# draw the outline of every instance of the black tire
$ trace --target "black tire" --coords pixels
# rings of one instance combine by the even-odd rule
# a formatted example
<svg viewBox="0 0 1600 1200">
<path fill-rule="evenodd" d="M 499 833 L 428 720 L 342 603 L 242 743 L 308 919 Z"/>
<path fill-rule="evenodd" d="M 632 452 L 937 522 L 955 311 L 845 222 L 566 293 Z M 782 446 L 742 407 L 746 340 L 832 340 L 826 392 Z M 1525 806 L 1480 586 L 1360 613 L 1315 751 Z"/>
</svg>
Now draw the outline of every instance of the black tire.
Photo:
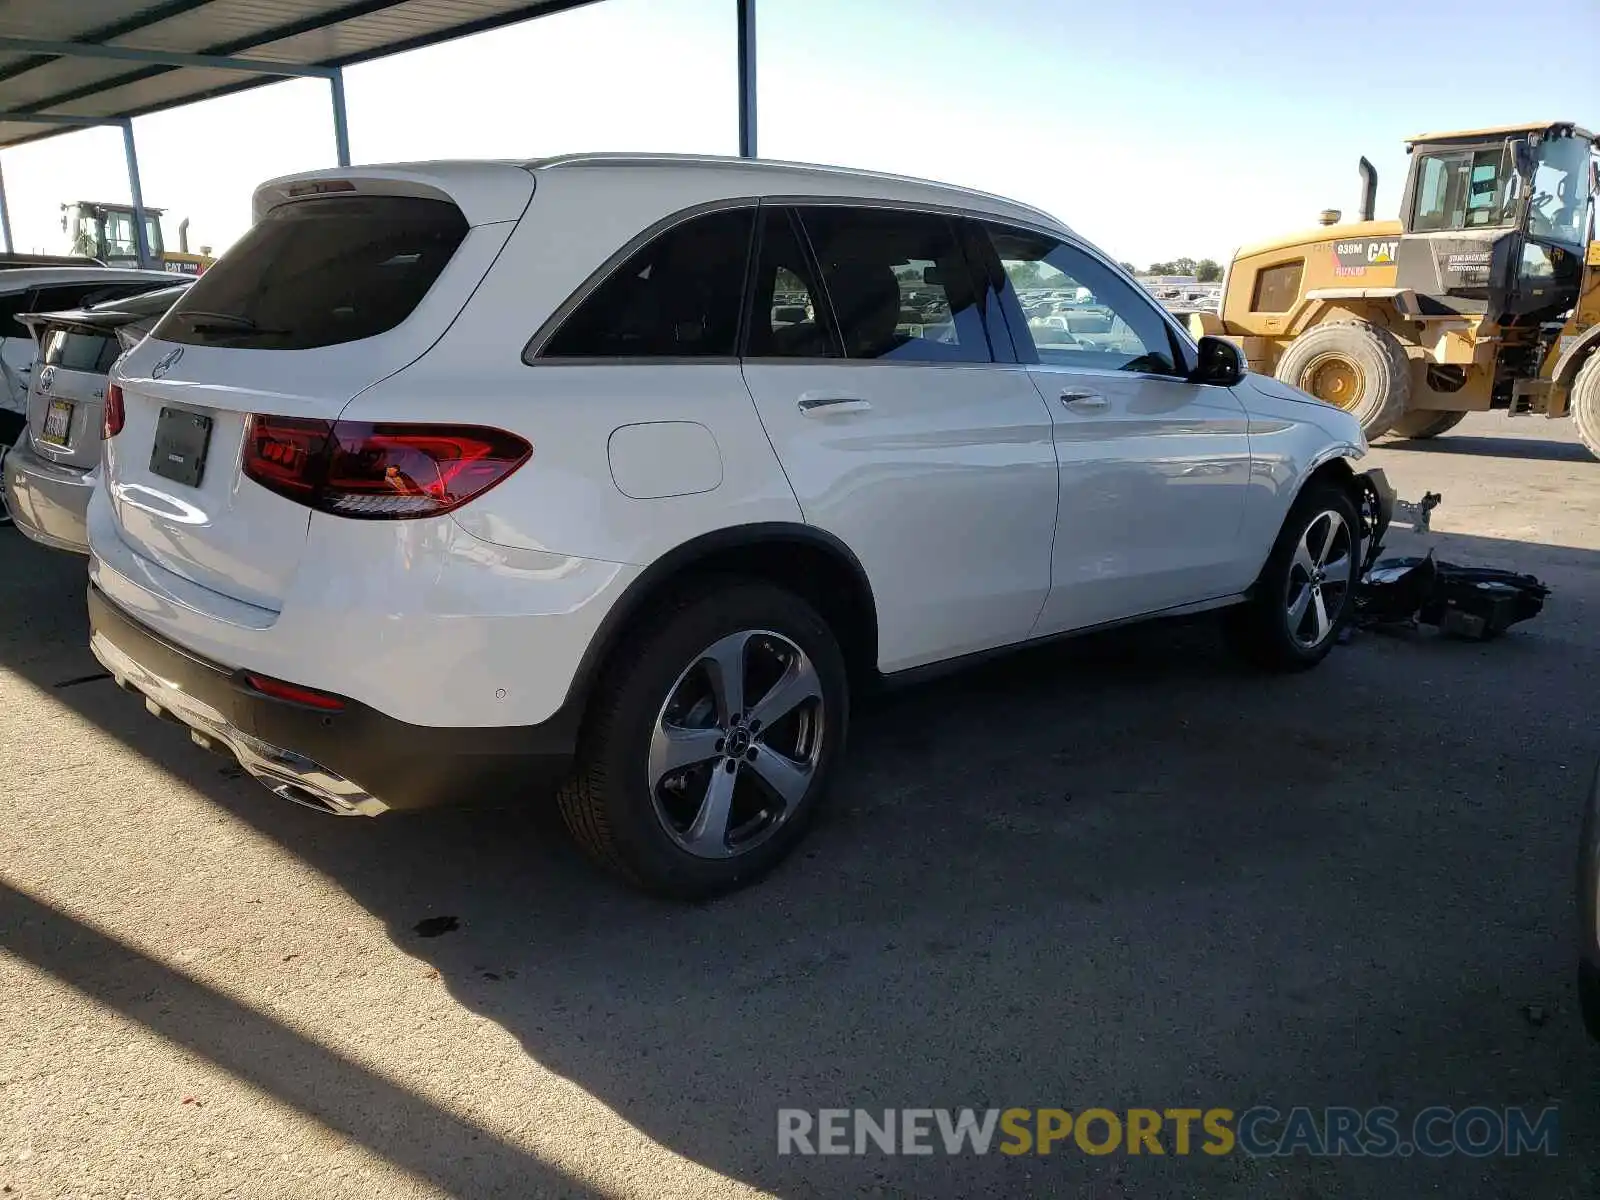
<svg viewBox="0 0 1600 1200">
<path fill-rule="evenodd" d="M 1389 431 L 1404 413 L 1410 395 L 1410 369 L 1402 344 L 1388 331 L 1365 321 L 1331 323 L 1314 327 L 1297 337 L 1279 359 L 1275 377 L 1356 415 L 1369 442 Z"/>
<path fill-rule="evenodd" d="M 581 735 L 577 770 L 558 792 L 560 811 L 575 840 L 591 859 L 644 890 L 679 900 L 703 900 L 755 881 L 780 862 L 798 843 L 821 806 L 843 748 L 848 724 L 849 686 L 844 658 L 831 628 L 805 601 L 787 591 L 759 581 L 713 578 L 659 606 L 624 640 L 596 687 Z M 751 722 L 776 670 L 802 671 L 809 664 L 816 695 L 762 731 Z M 715 716 L 724 693 L 714 685 L 708 652 L 749 635 L 737 652 L 749 671 L 740 681 L 745 719 L 728 722 Z M 668 727 L 698 740 L 717 735 L 717 756 L 654 778 L 657 748 Z M 810 767 L 796 776 L 807 781 L 798 801 L 786 802 L 762 781 L 779 767 L 780 755 Z M 696 832 L 695 816 L 711 812 L 713 791 L 727 768 L 730 809 L 720 838 Z"/>
<path fill-rule="evenodd" d="M 1331 651 L 1339 632 L 1353 614 L 1354 592 L 1359 569 L 1360 529 L 1356 505 L 1347 490 L 1328 482 L 1314 482 L 1303 491 L 1292 507 L 1248 601 L 1228 614 L 1228 630 L 1233 647 L 1254 664 L 1273 670 L 1303 670 L 1315 666 Z M 1345 531 L 1343 580 L 1330 576 L 1310 589 L 1297 627 L 1290 612 L 1299 593 L 1290 589 L 1316 582 L 1307 578 L 1299 557 L 1303 540 L 1316 539 L 1328 514 L 1336 514 Z M 1317 612 L 1313 602 L 1320 597 L 1327 620 L 1327 630 L 1308 645 L 1306 635 L 1316 632 Z M 1329 564 L 1338 561 L 1338 540 L 1325 556 Z"/>
<path fill-rule="evenodd" d="M 1570 411 L 1578 436 L 1591 455 L 1600 460 L 1600 349 L 1591 353 L 1577 375 L 1570 394 Z"/>
<path fill-rule="evenodd" d="M 1467 412 L 1444 412 L 1433 410 L 1417 410 L 1403 414 L 1389 430 L 1389 435 L 1416 440 L 1431 439 L 1451 430 L 1465 418 Z"/>
</svg>

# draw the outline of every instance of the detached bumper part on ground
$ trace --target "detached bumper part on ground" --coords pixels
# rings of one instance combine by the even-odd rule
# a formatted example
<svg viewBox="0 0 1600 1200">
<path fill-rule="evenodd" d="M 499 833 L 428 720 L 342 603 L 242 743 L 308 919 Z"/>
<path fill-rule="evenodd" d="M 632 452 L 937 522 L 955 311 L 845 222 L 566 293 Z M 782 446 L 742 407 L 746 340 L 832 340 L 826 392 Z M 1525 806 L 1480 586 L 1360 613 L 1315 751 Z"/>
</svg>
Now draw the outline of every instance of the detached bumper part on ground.
<svg viewBox="0 0 1600 1200">
<path fill-rule="evenodd" d="M 572 758 L 577 725 L 563 714 L 541 726 L 457 729 L 416 726 L 385 715 L 359 702 L 341 699 L 341 709 L 328 711 L 268 696 L 248 684 L 243 674 L 176 648 L 127 615 L 91 585 L 89 600 L 92 651 L 120 685 L 143 695 L 152 713 L 187 726 L 197 743 L 236 757 L 245 769 L 281 797 L 339 815 L 374 815 L 392 809 L 413 809 L 462 800 L 512 798 L 532 788 L 552 786 L 564 774 Z"/>
</svg>

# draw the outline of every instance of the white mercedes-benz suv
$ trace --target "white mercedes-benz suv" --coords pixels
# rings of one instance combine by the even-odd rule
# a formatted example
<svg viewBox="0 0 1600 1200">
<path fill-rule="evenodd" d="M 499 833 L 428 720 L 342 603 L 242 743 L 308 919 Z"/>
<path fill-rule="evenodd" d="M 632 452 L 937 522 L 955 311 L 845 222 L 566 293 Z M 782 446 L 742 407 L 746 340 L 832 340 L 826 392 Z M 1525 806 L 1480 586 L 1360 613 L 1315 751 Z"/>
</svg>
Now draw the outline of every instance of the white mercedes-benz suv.
<svg viewBox="0 0 1600 1200">
<path fill-rule="evenodd" d="M 791 850 L 816 812 L 844 751 L 852 694 L 885 678 L 1135 618 L 1226 607 L 1236 642 L 1261 661 L 1293 669 L 1320 661 L 1350 610 L 1360 562 L 1391 499 L 1350 467 L 1366 448 L 1354 418 L 1269 378 L 1249 374 L 1232 343 L 1191 337 L 1116 265 L 1049 215 L 1022 204 L 934 183 L 794 164 L 668 157 L 576 156 L 525 163 L 435 163 L 338 169 L 270 181 L 255 193 L 255 225 L 115 367 L 106 403 L 104 477 L 90 504 L 92 648 L 116 680 L 287 798 L 340 814 L 372 814 L 476 796 L 504 800 L 553 788 L 570 830 L 593 857 L 643 887 L 681 897 L 707 896 L 755 877 Z M 1071 321 L 1029 320 L 1030 296 L 1075 295 Z"/>
</svg>

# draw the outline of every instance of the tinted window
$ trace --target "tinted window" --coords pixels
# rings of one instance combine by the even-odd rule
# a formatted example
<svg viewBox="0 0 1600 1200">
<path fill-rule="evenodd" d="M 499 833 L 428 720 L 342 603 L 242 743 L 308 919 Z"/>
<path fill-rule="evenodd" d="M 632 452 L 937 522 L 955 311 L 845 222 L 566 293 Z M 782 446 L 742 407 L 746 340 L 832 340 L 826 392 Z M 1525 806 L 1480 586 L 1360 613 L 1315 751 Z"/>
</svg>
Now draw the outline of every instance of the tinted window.
<svg viewBox="0 0 1600 1200">
<path fill-rule="evenodd" d="M 785 208 L 764 208 L 759 253 L 751 294 L 751 308 L 747 320 L 746 356 L 754 357 L 838 357 L 840 353 L 827 305 L 796 231 L 791 214 Z"/>
<path fill-rule="evenodd" d="M 169 286 L 165 281 L 153 280 L 149 282 L 134 282 L 106 283 L 84 282 L 35 288 L 27 297 L 27 307 L 19 310 L 25 312 L 58 312 L 88 307 L 122 298 L 140 295 L 156 289 L 165 289 Z"/>
<path fill-rule="evenodd" d="M 164 341 L 284 350 L 323 347 L 372 337 L 394 328 L 411 315 L 455 253 L 469 229 L 462 213 L 447 201 L 401 196 L 336 196 L 288 203 L 270 211 L 220 261 L 201 275 L 156 328 Z"/>
<path fill-rule="evenodd" d="M 74 371 L 95 372 L 106 372 L 119 352 L 117 341 L 113 334 L 97 335 L 84 332 L 57 329 L 49 332 L 43 340 L 43 363 Z"/>
<path fill-rule="evenodd" d="M 817 260 L 847 356 L 854 359 L 947 362 L 989 362 L 990 356 L 968 263 L 961 251 L 951 222 L 942 216 L 886 210 L 818 207 L 799 210 Z"/>
<path fill-rule="evenodd" d="M 740 306 L 754 211 L 753 207 L 700 215 L 665 230 L 615 269 L 563 322 L 538 353 L 544 358 L 733 357 L 736 352 Z"/>
<path fill-rule="evenodd" d="M 1025 330 L 1041 363 L 1093 369 L 1177 374 L 1170 330 L 1152 298 L 1092 256 L 1046 235 L 988 225 L 989 235 L 1020 305 Z"/>
<path fill-rule="evenodd" d="M 1253 312 L 1284 313 L 1291 309 L 1298 297 L 1303 273 L 1303 259 L 1275 265 L 1261 270 L 1257 276 L 1251 307 Z"/>
</svg>

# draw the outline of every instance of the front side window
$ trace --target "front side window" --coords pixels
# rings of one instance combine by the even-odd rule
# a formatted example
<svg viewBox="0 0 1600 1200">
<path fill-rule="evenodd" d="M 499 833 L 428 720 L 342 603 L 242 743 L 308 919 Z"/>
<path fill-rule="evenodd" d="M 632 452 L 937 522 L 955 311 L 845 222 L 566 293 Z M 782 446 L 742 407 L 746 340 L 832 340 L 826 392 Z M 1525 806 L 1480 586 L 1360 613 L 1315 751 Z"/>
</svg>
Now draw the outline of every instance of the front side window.
<svg viewBox="0 0 1600 1200">
<path fill-rule="evenodd" d="M 990 225 L 985 226 L 1025 317 L 1025 328 L 1041 364 L 1092 369 L 1178 375 L 1170 330 L 1153 301 L 1092 256 L 1046 235 Z"/>
<path fill-rule="evenodd" d="M 1417 164 L 1417 184 L 1410 229 L 1414 232 L 1436 232 L 1508 225 L 1515 216 L 1515 177 L 1508 155 L 1502 147 L 1421 154 Z"/>
<path fill-rule="evenodd" d="M 817 206 L 798 210 L 817 261 L 847 359 L 906 362 L 988 363 L 991 359 L 970 266 L 960 247 L 952 221 L 940 215 L 884 209 Z"/>
<path fill-rule="evenodd" d="M 647 358 L 733 358 L 736 353 L 743 283 L 755 209 L 739 208 L 693 217 L 663 231 L 619 266 L 577 306 L 539 350 L 539 358 L 618 359 Z"/>
</svg>

